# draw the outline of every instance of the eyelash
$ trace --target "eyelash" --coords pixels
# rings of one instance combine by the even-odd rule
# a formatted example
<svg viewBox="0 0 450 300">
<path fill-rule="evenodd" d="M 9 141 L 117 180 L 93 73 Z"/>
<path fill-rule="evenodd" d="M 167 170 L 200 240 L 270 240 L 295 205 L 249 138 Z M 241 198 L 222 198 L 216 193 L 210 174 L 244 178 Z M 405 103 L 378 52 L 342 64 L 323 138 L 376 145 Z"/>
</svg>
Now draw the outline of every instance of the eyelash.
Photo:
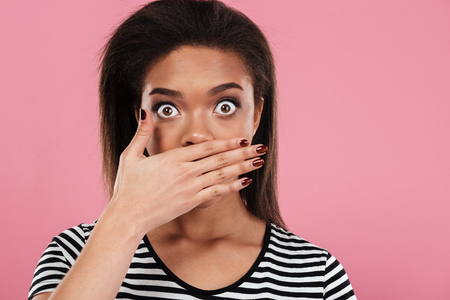
<svg viewBox="0 0 450 300">
<path fill-rule="evenodd" d="M 227 101 L 232 103 L 236 108 L 236 111 L 230 114 L 225 114 L 220 116 L 225 118 L 230 117 L 231 117 L 236 114 L 238 109 L 241 107 L 241 103 L 235 98 L 231 97 L 226 97 L 228 98 L 223 98 L 219 100 L 216 104 L 214 108 L 214 110 L 218 107 L 220 103 Z"/>
<path fill-rule="evenodd" d="M 232 97 L 225 97 L 227 98 L 222 98 L 218 101 L 216 103 L 214 107 L 214 110 L 221 102 L 228 101 L 235 105 L 236 109 L 241 108 L 241 103 L 236 98 Z M 156 103 L 152 106 L 151 111 L 156 114 L 161 106 L 166 105 L 170 105 L 174 107 L 179 111 L 178 107 L 173 103 L 168 101 L 161 101 Z M 233 113 L 229 115 L 225 115 L 222 117 L 228 117 L 233 116 L 236 112 Z"/>
<path fill-rule="evenodd" d="M 175 104 L 171 102 L 167 101 L 161 101 L 156 103 L 152 106 L 151 111 L 156 114 L 159 118 L 163 119 L 165 118 L 160 117 L 157 112 L 158 112 L 159 108 L 164 105 L 169 105 L 175 107 L 179 112 L 179 110 Z"/>
<path fill-rule="evenodd" d="M 218 101 L 215 106 L 216 108 L 218 105 L 218 104 L 224 101 L 228 101 L 232 103 L 237 107 L 235 108 L 239 108 L 241 107 L 241 103 L 235 98 L 231 97 L 226 97 L 228 98 L 223 98 Z"/>
</svg>

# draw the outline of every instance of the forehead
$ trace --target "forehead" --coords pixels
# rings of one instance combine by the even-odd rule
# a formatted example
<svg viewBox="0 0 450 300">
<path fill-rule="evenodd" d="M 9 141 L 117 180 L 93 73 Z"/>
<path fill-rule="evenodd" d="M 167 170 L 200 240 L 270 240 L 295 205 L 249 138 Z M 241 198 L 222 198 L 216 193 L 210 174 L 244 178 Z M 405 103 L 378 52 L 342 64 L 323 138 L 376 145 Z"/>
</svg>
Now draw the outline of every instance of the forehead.
<svg viewBox="0 0 450 300">
<path fill-rule="evenodd" d="M 155 63 L 148 72 L 145 81 L 146 85 L 150 84 L 154 87 L 167 86 L 171 86 L 172 88 L 201 87 L 207 88 L 219 85 L 225 82 L 234 82 L 244 87 L 245 86 L 252 89 L 251 83 L 251 79 L 243 62 L 235 53 L 204 47 L 185 46 L 173 51 Z"/>
</svg>

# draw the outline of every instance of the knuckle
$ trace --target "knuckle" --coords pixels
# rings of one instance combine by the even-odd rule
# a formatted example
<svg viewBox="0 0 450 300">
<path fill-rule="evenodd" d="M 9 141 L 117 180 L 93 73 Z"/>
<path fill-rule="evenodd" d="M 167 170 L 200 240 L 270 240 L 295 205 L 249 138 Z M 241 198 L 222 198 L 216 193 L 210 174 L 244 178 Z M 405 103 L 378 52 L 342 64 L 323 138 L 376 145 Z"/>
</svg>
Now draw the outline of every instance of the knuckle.
<svg viewBox="0 0 450 300">
<path fill-rule="evenodd" d="M 186 169 L 182 166 L 178 166 L 177 168 L 172 171 L 173 172 L 173 176 L 177 178 L 182 177 L 186 174 Z"/>
<path fill-rule="evenodd" d="M 213 186 L 211 189 L 210 194 L 211 192 L 211 198 L 216 198 L 220 196 L 220 191 L 218 187 L 217 186 Z"/>
<path fill-rule="evenodd" d="M 211 141 L 207 141 L 209 142 L 204 143 L 203 150 L 206 155 L 207 156 L 208 156 L 214 153 L 214 149 L 213 144 Z"/>
<path fill-rule="evenodd" d="M 224 173 L 223 169 L 220 169 L 215 172 L 216 174 L 215 173 L 216 180 L 222 181 L 223 180 L 226 178 L 225 171 Z"/>
<path fill-rule="evenodd" d="M 225 155 L 224 154 L 220 154 L 216 156 L 214 157 L 216 158 L 214 158 L 216 166 L 222 167 L 223 166 L 227 165 L 227 159 Z"/>
<path fill-rule="evenodd" d="M 146 129 L 139 127 L 136 132 L 136 136 L 140 137 L 149 135 L 150 131 L 147 129 Z"/>
<path fill-rule="evenodd" d="M 192 172 L 192 168 L 189 167 L 189 166 L 182 164 L 181 164 L 174 168 L 174 169 L 176 173 L 175 177 L 180 178 L 187 178 L 191 176 Z"/>
<path fill-rule="evenodd" d="M 239 164 L 239 168 L 241 172 L 241 174 L 246 173 L 248 171 L 246 165 L 247 164 Z"/>
</svg>

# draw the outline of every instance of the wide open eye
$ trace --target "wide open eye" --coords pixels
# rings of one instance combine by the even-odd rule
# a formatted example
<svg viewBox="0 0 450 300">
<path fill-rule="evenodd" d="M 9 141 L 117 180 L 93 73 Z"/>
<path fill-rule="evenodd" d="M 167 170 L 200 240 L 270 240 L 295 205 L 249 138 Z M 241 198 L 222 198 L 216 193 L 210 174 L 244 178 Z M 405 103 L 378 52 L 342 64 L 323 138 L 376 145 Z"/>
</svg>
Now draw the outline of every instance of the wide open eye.
<svg viewBox="0 0 450 300">
<path fill-rule="evenodd" d="M 158 116 L 162 118 L 169 118 L 178 115 L 179 113 L 178 109 L 173 105 L 169 104 L 164 104 L 160 106 L 157 111 Z"/>
<path fill-rule="evenodd" d="M 217 113 L 225 115 L 229 115 L 233 114 L 236 110 L 236 106 L 232 101 L 228 100 L 223 100 L 225 101 L 220 101 L 215 108 L 214 112 Z"/>
</svg>

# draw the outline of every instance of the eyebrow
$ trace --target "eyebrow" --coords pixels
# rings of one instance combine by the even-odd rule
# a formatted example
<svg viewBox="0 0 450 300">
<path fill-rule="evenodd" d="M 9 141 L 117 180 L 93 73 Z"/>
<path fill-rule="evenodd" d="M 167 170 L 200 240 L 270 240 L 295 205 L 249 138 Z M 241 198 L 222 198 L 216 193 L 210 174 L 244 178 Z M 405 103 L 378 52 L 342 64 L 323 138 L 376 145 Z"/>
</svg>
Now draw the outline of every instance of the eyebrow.
<svg viewBox="0 0 450 300">
<path fill-rule="evenodd" d="M 154 88 L 149 94 L 149 95 L 158 94 L 164 95 L 172 97 L 183 98 L 183 94 L 181 92 L 169 89 L 163 88 Z"/>
<path fill-rule="evenodd" d="M 231 83 L 225 83 L 211 89 L 207 94 L 208 96 L 212 96 L 219 93 L 229 89 L 235 88 L 239 89 L 243 91 L 244 89 L 239 85 L 233 82 L 229 82 Z"/>
<path fill-rule="evenodd" d="M 232 82 L 228 83 L 225 83 L 220 85 L 213 88 L 207 92 L 207 96 L 212 96 L 226 90 L 235 88 L 243 91 L 244 90 L 241 86 L 236 83 Z M 172 97 L 183 98 L 183 93 L 182 93 L 178 91 L 165 88 L 154 88 L 149 94 L 149 95 L 158 94 L 164 95 Z"/>
</svg>

